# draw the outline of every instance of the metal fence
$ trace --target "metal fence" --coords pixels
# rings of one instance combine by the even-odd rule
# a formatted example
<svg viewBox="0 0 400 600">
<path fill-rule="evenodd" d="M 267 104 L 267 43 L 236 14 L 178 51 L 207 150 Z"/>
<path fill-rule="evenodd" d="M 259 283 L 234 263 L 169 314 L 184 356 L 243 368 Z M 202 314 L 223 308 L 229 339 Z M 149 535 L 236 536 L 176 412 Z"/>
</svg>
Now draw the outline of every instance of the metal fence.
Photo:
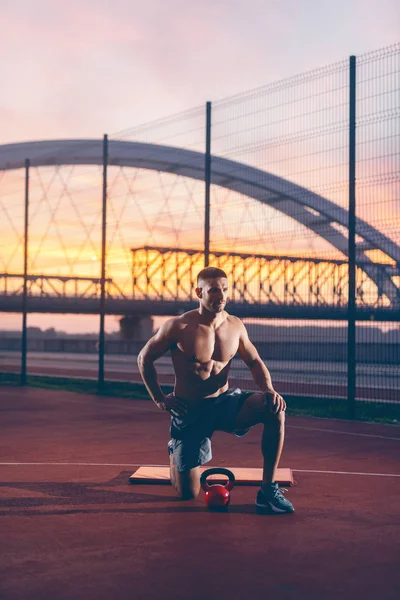
<svg viewBox="0 0 400 600">
<path fill-rule="evenodd" d="M 31 311 L 100 314 L 97 375 L 100 388 L 114 372 L 110 354 L 136 352 L 139 344 L 105 340 L 105 321 L 110 314 L 123 315 L 137 325 L 148 315 L 172 316 L 195 306 L 195 274 L 207 263 L 226 269 L 231 289 L 230 312 L 242 317 L 280 392 L 298 399 L 317 398 L 329 403 L 346 402 L 351 417 L 369 403 L 391 406 L 399 400 L 400 285 L 399 132 L 400 45 L 398 44 L 197 108 L 98 140 L 21 144 L 0 147 L 0 181 L 1 237 L 0 310 L 23 312 L 21 382 L 26 382 L 28 345 L 27 316 Z M 232 366 L 232 382 L 252 388 L 251 375 L 236 358 Z M 171 364 L 163 358 L 160 373 L 170 382 Z M 82 348 L 59 342 L 60 348 Z M 57 342 L 46 343 L 56 353 Z M 1 345 L 3 353 L 15 343 Z M 7 372 L 9 357 L 4 354 Z"/>
</svg>

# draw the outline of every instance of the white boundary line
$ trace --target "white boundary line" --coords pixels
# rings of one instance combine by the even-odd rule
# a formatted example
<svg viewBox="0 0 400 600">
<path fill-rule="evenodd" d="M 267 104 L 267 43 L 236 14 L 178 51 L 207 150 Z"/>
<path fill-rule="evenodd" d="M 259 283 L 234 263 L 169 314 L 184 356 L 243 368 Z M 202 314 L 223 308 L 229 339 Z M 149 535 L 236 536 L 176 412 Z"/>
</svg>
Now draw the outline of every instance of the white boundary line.
<svg viewBox="0 0 400 600">
<path fill-rule="evenodd" d="M 355 419 L 353 420 L 330 417 L 321 417 L 313 415 L 290 415 L 290 418 L 308 419 L 313 420 L 326 421 L 344 423 L 361 424 L 371 426 L 382 426 L 386 427 L 399 428 L 399 422 L 390 423 L 386 423 L 375 421 L 364 421 Z"/>
<path fill-rule="evenodd" d="M 400 437 L 392 437 L 384 436 L 373 434 L 360 433 L 354 432 L 349 432 L 319 428 L 306 427 L 293 425 L 286 425 L 286 428 L 302 429 L 303 430 L 317 431 L 329 433 L 347 435 L 364 437 L 381 439 L 388 440 L 400 441 Z"/>
<path fill-rule="evenodd" d="M 164 467 L 168 465 L 141 465 L 129 463 L 130 464 L 122 463 L 98 463 L 76 462 L 0 462 L 0 466 L 96 466 L 129 467 L 138 467 L 142 466 L 153 467 Z"/>
<path fill-rule="evenodd" d="M 109 467 L 128 467 L 132 468 L 141 466 L 158 468 L 162 467 L 167 469 L 169 465 L 160 465 L 154 464 L 144 465 L 120 463 L 95 463 L 75 462 L 71 463 L 65 462 L 0 462 L 0 466 L 68 466 Z M 399 478 L 400 474 L 386 473 L 376 473 L 354 472 L 341 471 L 319 470 L 307 470 L 295 468 L 291 471 L 299 473 L 335 474 L 342 475 L 378 476 L 383 477 L 392 477 Z"/>
<path fill-rule="evenodd" d="M 332 474 L 347 475 L 353 475 L 370 476 L 393 477 L 400 477 L 400 474 L 377 473 L 352 472 L 334 471 L 314 470 L 310 470 L 292 469 L 293 472 L 306 473 Z"/>
</svg>

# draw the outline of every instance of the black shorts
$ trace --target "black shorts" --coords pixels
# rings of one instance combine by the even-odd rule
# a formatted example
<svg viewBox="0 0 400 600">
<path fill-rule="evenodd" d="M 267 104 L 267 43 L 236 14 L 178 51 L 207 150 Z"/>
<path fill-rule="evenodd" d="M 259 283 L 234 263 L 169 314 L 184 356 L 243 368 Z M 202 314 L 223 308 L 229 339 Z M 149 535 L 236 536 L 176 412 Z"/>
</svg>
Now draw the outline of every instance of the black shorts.
<svg viewBox="0 0 400 600">
<path fill-rule="evenodd" d="M 174 457 L 174 462 L 179 472 L 188 470 L 204 464 L 210 461 L 212 457 L 211 440 L 214 431 L 224 431 L 241 437 L 250 430 L 235 430 L 235 424 L 237 415 L 246 400 L 253 392 L 243 392 L 240 388 L 230 389 L 219 396 L 214 398 L 207 398 L 201 401 L 198 409 L 183 417 L 171 417 L 171 425 L 170 429 L 171 439 L 168 445 L 169 451 Z"/>
</svg>

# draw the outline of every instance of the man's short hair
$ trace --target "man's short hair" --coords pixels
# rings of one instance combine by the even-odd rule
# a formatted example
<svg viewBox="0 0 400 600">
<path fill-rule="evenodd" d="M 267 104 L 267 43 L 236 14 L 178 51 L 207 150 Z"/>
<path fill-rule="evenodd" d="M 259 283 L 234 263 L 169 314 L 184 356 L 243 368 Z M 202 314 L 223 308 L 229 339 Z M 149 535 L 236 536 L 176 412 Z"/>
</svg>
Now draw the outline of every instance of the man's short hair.
<svg viewBox="0 0 400 600">
<path fill-rule="evenodd" d="M 221 269 L 216 267 L 206 267 L 199 272 L 197 276 L 197 285 L 199 285 L 199 282 L 202 281 L 209 279 L 218 278 L 227 278 L 227 276 L 225 272 Z"/>
</svg>

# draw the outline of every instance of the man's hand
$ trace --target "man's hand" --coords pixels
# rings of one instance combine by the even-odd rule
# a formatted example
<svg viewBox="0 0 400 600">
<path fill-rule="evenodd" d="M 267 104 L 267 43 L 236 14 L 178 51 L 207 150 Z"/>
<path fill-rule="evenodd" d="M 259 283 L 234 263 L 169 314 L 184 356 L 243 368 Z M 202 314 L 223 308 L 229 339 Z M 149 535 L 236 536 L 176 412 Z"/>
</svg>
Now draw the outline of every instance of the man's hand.
<svg viewBox="0 0 400 600">
<path fill-rule="evenodd" d="M 183 400 L 175 396 L 172 392 L 171 394 L 164 396 L 164 400 L 156 404 L 160 409 L 169 412 L 173 416 L 177 416 L 181 417 L 187 414 L 188 410 L 187 403 Z"/>
<path fill-rule="evenodd" d="M 272 390 L 265 393 L 266 403 L 269 408 L 271 413 L 276 414 L 286 411 L 286 403 L 282 397 L 276 391 Z"/>
</svg>

